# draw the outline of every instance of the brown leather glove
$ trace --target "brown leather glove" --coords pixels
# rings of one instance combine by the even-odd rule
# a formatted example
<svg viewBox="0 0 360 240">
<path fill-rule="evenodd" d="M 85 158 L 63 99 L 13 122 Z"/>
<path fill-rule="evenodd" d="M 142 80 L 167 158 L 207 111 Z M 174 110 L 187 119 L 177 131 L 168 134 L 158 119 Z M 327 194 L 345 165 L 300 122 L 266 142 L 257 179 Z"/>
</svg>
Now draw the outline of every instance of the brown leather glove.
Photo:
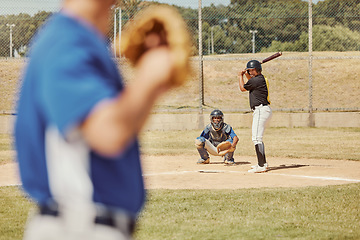
<svg viewBox="0 0 360 240">
<path fill-rule="evenodd" d="M 173 74 L 172 82 L 175 86 L 180 85 L 185 82 L 190 72 L 190 67 L 189 60 L 191 52 L 191 45 L 189 33 L 186 24 L 181 16 L 174 7 L 159 5 L 154 5 L 149 7 L 148 7 L 137 14 L 133 21 L 129 22 L 121 36 L 120 54 L 128 59 L 132 65 L 136 67 L 136 65 L 141 56 L 148 50 L 154 47 L 163 46 L 167 46 L 170 50 L 174 57 L 175 65 L 174 76 Z"/>
<path fill-rule="evenodd" d="M 234 152 L 235 150 L 235 149 L 229 141 L 225 141 L 218 144 L 217 149 L 218 154 L 222 156 L 229 152 Z"/>
</svg>

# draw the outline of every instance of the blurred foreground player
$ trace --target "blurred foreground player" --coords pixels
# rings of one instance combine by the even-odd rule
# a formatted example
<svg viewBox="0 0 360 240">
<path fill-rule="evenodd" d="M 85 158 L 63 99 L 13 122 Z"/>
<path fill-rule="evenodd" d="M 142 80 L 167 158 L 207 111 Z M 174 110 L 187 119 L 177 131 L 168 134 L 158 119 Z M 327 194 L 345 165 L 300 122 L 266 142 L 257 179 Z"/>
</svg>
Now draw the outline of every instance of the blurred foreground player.
<svg viewBox="0 0 360 240">
<path fill-rule="evenodd" d="M 138 61 L 134 80 L 125 87 L 121 76 L 111 54 L 106 35 L 108 31 L 110 15 L 114 0 L 64 0 L 60 12 L 52 16 L 35 38 L 29 56 L 29 61 L 23 76 L 23 84 L 19 100 L 15 131 L 16 148 L 23 188 L 38 205 L 39 210 L 29 221 L 23 237 L 28 240 L 79 239 L 94 240 L 103 239 L 112 240 L 131 239 L 136 217 L 143 206 L 145 197 L 137 135 L 144 124 L 156 99 L 173 86 L 174 56 L 165 44 L 152 44 Z M 151 33 L 152 42 L 160 42 L 153 39 L 160 36 Z"/>
</svg>

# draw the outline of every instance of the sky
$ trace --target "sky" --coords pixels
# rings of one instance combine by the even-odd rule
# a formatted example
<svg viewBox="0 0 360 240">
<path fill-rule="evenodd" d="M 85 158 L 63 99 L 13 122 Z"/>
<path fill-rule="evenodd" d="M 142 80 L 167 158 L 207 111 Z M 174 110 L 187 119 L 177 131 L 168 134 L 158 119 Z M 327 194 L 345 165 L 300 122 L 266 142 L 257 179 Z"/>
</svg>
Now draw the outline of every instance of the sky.
<svg viewBox="0 0 360 240">
<path fill-rule="evenodd" d="M 31 15 L 35 14 L 40 11 L 55 11 L 59 10 L 62 0 L 0 0 L 0 15 L 27 13 Z M 198 8 L 198 0 L 147 0 L 149 1 L 153 1 L 170 4 L 171 5 L 176 5 L 184 7 L 189 7 L 194 9 Z M 216 6 L 220 4 L 227 6 L 230 4 L 230 0 L 201 0 L 203 8 L 212 4 Z M 316 3 L 322 0 L 313 0 L 313 3 Z"/>
<path fill-rule="evenodd" d="M 57 11 L 60 7 L 62 0 L 0 0 L 0 15 L 27 13 L 31 15 L 35 14 L 40 11 L 44 10 L 45 11 Z M 164 3 L 186 7 L 194 8 L 194 9 L 198 8 L 198 0 L 147 0 L 150 1 Z M 222 4 L 226 6 L 230 4 L 230 0 L 202 0 L 202 7 L 209 6 L 212 4 L 217 5 Z"/>
<path fill-rule="evenodd" d="M 198 0 L 151 0 L 149 1 L 154 1 L 162 3 L 166 3 L 172 5 L 176 5 L 184 7 L 189 7 L 194 9 L 198 8 L 199 4 Z M 230 0 L 201 0 L 203 8 L 204 7 L 209 6 L 212 4 L 213 4 L 216 6 L 220 4 L 227 6 L 230 4 Z"/>
</svg>

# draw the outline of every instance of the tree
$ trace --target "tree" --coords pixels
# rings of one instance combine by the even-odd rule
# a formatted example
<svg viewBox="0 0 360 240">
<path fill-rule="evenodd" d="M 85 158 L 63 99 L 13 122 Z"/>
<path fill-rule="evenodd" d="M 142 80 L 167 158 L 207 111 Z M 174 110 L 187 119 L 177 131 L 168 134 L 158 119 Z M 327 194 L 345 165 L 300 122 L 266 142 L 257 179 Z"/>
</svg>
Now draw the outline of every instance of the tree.
<svg viewBox="0 0 360 240">
<path fill-rule="evenodd" d="M 360 31 L 360 14 L 359 16 L 360 10 L 360 1 L 358 0 L 349 1 L 339 0 L 327 0 L 319 2 L 314 6 L 313 11 L 314 24 L 324 25 L 328 25 L 333 26 L 340 24 L 345 26 L 354 31 Z"/>
<path fill-rule="evenodd" d="M 141 0 L 117 0 L 116 5 L 116 6 L 120 8 L 124 11 L 128 18 L 128 19 L 132 19 L 134 16 L 138 11 L 140 7 L 140 5 L 144 2 Z"/>
<path fill-rule="evenodd" d="M 9 56 L 9 39 L 10 29 L 5 24 L 14 24 L 12 35 L 13 51 L 21 49 L 26 47 L 30 45 L 30 42 L 33 36 L 36 32 L 46 20 L 52 13 L 50 12 L 41 11 L 33 16 L 28 15 L 30 14 L 21 13 L 17 15 L 12 15 L 0 16 L 0 56 Z"/>
<path fill-rule="evenodd" d="M 249 41 L 253 36 L 248 32 L 251 30 L 257 30 L 256 39 L 256 44 L 257 48 L 265 48 L 265 49 L 271 45 L 273 41 L 287 42 L 294 42 L 299 39 L 301 32 L 307 29 L 308 22 L 307 19 L 307 3 L 299 0 L 263 0 L 259 1 L 251 0 L 246 1 L 240 0 L 233 0 L 230 5 L 228 14 L 230 25 L 238 27 L 248 37 Z M 249 52 L 251 48 L 246 51 Z"/>
<path fill-rule="evenodd" d="M 352 31 L 350 29 L 340 25 L 334 27 L 323 25 L 317 25 L 313 27 L 313 51 L 360 51 L 360 33 Z M 271 46 L 266 49 L 261 50 L 264 51 L 299 51 L 301 52 L 308 51 L 308 32 L 303 32 L 300 37 L 299 40 L 293 43 L 287 43 L 289 42 L 282 43 L 278 41 L 273 41 Z"/>
</svg>

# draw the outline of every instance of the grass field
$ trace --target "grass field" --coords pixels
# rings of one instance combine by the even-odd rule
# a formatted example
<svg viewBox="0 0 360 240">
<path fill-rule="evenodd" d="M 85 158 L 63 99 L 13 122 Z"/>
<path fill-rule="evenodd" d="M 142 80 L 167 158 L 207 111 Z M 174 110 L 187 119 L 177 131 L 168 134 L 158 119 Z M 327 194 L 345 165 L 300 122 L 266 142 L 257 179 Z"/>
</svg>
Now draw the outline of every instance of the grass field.
<svg viewBox="0 0 360 240">
<path fill-rule="evenodd" d="M 148 199 L 145 210 L 141 213 L 135 235 L 136 239 L 156 240 L 163 239 L 276 239 L 360 239 L 360 229 L 359 225 L 360 211 L 358 198 L 360 194 L 360 184 L 343 185 L 324 187 L 288 188 L 277 188 L 230 190 L 154 190 L 148 191 Z M 0 222 L 0 240 L 16 240 L 21 239 L 23 229 L 28 213 L 34 206 L 22 197 L 21 193 L 17 187 L 0 187 L 0 211 L 1 215 Z"/>
<path fill-rule="evenodd" d="M 360 183 L 323 187 L 244 189 L 236 190 L 149 190 L 147 203 L 139 218 L 139 223 L 135 233 L 136 239 L 299 239 L 360 239 L 360 209 L 359 205 Z M 273 157 L 337 159 L 360 161 L 360 128 L 268 128 L 264 137 L 267 155 Z M 340 57 L 350 57 L 357 56 L 359 52 L 314 52 L 313 71 L 313 108 L 358 108 L 360 104 L 358 90 L 360 86 L 360 59 L 340 59 Z M 273 108 L 308 108 L 308 53 L 283 53 L 283 57 L 265 64 L 263 73 L 270 80 L 270 95 Z M 245 67 L 247 61 L 251 59 L 264 59 L 269 53 L 254 54 L 232 55 L 244 60 L 220 60 L 230 56 L 215 56 L 219 58 L 216 62 L 205 57 L 204 66 L 204 82 L 205 108 L 236 109 L 249 109 L 248 94 L 238 92 L 237 73 Z M 24 197 L 18 187 L 11 187 L 0 187 L 0 240 L 17 240 L 22 238 L 24 226 L 29 211 L 35 206 Z M 195 155 L 194 140 L 201 132 L 193 131 L 159 131 L 143 132 L 140 136 L 143 155 Z M 194 74 L 185 85 L 170 92 L 158 101 L 155 110 L 192 110 L 198 108 L 199 102 L 198 62 L 193 61 Z M 25 60 L 9 60 L 1 59 L 0 64 L 0 112 L 13 112 L 19 88 L 19 79 Z M 235 156 L 251 156 L 255 154 L 251 140 L 251 130 L 247 128 L 234 129 L 241 139 Z M 0 134 L 0 166 L 13 161 L 14 153 L 12 136 Z M 132 71 L 125 66 L 121 68 L 127 82 L 132 77 Z"/>
<path fill-rule="evenodd" d="M 360 161 L 360 153 L 359 149 L 360 143 L 360 128 L 301 128 L 268 128 L 265 133 L 264 140 L 267 155 L 274 157 L 307 158 L 336 159 L 353 160 Z M 194 139 L 200 135 L 201 131 L 191 130 L 189 131 L 151 131 L 142 133 L 141 138 L 143 153 L 148 154 L 171 154 L 175 155 L 180 154 L 192 154 L 197 153 L 194 144 Z M 249 156 L 254 155 L 254 147 L 251 138 L 251 128 L 240 128 L 234 130 L 240 138 L 235 155 Z"/>
<path fill-rule="evenodd" d="M 347 184 L 343 185 L 322 187 L 245 189 L 231 190 L 149 190 L 147 203 L 139 218 L 139 222 L 136 232 L 136 239 L 269 239 L 360 239 L 360 210 L 359 206 L 360 184 Z M 267 152 L 270 156 L 279 157 L 335 159 L 345 159 L 359 161 L 360 128 L 268 128 L 265 137 L 265 141 Z M 18 187 L 0 187 L 0 240 L 10 240 L 21 239 L 25 222 L 29 212 L 33 208 L 33 204 L 24 197 Z M 181 153 L 187 155 L 196 154 L 193 144 L 194 138 L 199 135 L 199 131 L 152 131 L 142 133 L 140 137 L 143 154 L 168 155 Z M 241 144 L 238 148 L 237 154 L 248 155 L 254 155 L 249 129 L 235 129 L 240 137 Z M 13 160 L 7 152 L 12 151 L 12 138 L 8 135 L 0 135 L 0 165 Z"/>
<path fill-rule="evenodd" d="M 360 184 L 351 184 L 344 186 L 337 186 L 320 188 L 314 187 L 295 189 L 275 189 L 225 190 L 199 190 L 195 191 L 185 190 L 172 191 L 164 190 L 154 190 L 149 192 L 149 201 L 140 219 L 139 227 L 136 235 L 141 239 L 360 239 L 360 229 L 359 225 L 360 213 L 358 198 L 360 191 Z"/>
<path fill-rule="evenodd" d="M 359 149 L 360 143 L 360 128 L 268 128 L 264 136 L 264 141 L 266 148 L 266 152 L 268 156 L 277 157 L 304 158 L 337 159 L 360 161 L 360 153 Z M 143 154 L 152 155 L 172 155 L 185 154 L 187 155 L 196 154 L 196 150 L 194 146 L 194 139 L 200 135 L 200 131 L 192 130 L 187 131 L 145 131 L 140 136 Z M 253 143 L 251 141 L 251 128 L 240 128 L 235 130 L 240 140 L 235 153 L 235 157 L 240 155 L 245 156 L 249 156 L 254 155 Z M 12 136 L 5 134 L 0 134 L 0 165 L 6 163 L 11 162 L 13 157 L 13 141 Z"/>
</svg>

